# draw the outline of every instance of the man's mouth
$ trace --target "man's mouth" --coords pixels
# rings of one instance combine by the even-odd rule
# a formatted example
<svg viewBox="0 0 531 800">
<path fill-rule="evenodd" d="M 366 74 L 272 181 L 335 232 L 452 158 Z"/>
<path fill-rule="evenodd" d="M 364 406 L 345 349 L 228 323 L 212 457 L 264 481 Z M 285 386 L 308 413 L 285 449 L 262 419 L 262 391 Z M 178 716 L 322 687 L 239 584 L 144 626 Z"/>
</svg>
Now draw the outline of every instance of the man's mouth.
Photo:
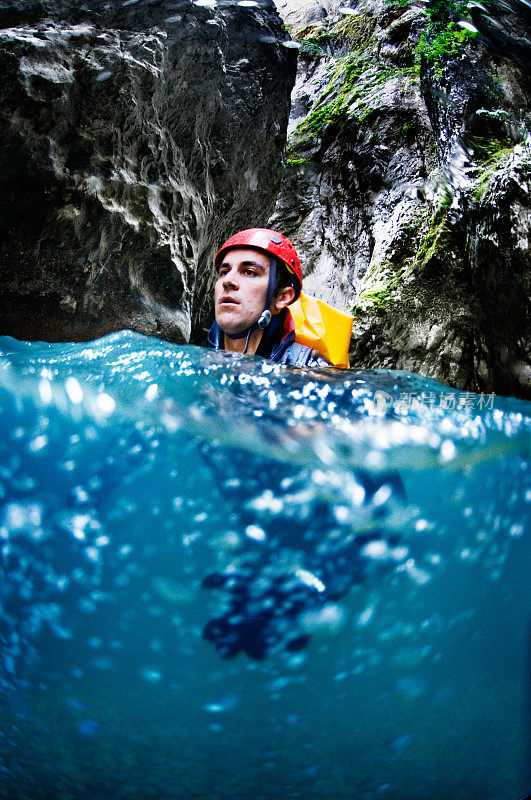
<svg viewBox="0 0 531 800">
<path fill-rule="evenodd" d="M 240 304 L 238 303 L 240 302 L 231 297 L 226 296 L 222 296 L 217 304 L 220 305 Z"/>
</svg>

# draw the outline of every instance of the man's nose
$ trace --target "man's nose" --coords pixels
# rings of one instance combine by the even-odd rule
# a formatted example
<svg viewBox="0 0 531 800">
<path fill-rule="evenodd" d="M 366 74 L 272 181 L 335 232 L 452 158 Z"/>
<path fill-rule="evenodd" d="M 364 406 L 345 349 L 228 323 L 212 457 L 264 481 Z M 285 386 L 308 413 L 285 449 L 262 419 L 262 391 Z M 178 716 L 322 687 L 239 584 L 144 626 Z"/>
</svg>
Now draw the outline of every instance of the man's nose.
<svg viewBox="0 0 531 800">
<path fill-rule="evenodd" d="M 232 271 L 229 272 L 222 276 L 222 284 L 224 288 L 233 287 L 237 288 L 238 284 L 237 282 L 237 278 L 236 274 Z"/>
</svg>

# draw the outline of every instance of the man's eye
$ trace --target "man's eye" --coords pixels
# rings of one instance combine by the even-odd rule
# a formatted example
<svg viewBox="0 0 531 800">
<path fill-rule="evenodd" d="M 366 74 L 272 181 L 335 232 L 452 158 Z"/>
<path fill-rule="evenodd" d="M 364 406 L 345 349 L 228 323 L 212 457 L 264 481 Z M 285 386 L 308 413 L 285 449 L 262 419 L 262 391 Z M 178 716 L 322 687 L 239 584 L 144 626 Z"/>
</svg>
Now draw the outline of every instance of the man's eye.
<svg viewBox="0 0 531 800">
<path fill-rule="evenodd" d="M 247 269 L 245 272 L 245 274 L 253 276 L 256 276 L 257 274 L 257 272 L 255 270 L 251 269 Z"/>
</svg>

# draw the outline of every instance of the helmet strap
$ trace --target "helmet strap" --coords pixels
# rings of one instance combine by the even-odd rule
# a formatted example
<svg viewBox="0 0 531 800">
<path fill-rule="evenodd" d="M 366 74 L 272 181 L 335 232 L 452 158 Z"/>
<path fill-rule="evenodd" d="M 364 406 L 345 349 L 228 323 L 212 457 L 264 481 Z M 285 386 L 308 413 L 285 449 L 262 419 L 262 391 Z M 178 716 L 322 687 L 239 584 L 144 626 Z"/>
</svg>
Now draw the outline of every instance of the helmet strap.
<svg viewBox="0 0 531 800">
<path fill-rule="evenodd" d="M 244 349 L 242 353 L 244 356 L 247 352 L 248 346 L 249 345 L 249 341 L 252 330 L 252 328 L 249 328 L 246 338 Z"/>
<path fill-rule="evenodd" d="M 270 257 L 268 284 L 266 293 L 265 306 L 258 320 L 249 327 L 242 331 L 234 334 L 225 333 L 229 338 L 235 340 L 241 339 L 246 337 L 245 347 L 243 353 L 246 354 L 250 336 L 255 330 L 264 330 L 270 323 L 272 317 L 270 308 L 276 288 L 277 268 L 277 262 L 274 257 Z"/>
</svg>

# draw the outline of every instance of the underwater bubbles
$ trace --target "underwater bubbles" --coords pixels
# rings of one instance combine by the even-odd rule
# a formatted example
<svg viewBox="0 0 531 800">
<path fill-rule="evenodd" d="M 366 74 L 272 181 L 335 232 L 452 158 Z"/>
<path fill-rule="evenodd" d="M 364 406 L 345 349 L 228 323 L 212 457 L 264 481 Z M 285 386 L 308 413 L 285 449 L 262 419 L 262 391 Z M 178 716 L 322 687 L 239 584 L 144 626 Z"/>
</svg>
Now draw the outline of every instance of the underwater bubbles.
<svg viewBox="0 0 531 800">
<path fill-rule="evenodd" d="M 228 356 L 124 332 L 87 344 L 30 345 L 6 343 L 0 373 L 0 751 L 3 797 L 30 800 L 42 794 L 79 800 L 96 793 L 133 800 L 172 795 L 244 800 L 255 786 L 263 800 L 316 795 L 323 800 L 478 797 L 512 800 L 526 792 L 528 594 L 531 406 L 523 401 L 467 395 L 407 372 L 350 370 L 298 371 L 254 359 Z"/>
<path fill-rule="evenodd" d="M 65 389 L 67 394 L 69 398 L 72 403 L 77 405 L 83 402 L 83 391 L 79 382 L 75 377 L 68 377 L 65 383 Z"/>
<path fill-rule="evenodd" d="M 149 683 L 154 684 L 158 683 L 162 680 L 162 676 L 161 672 L 156 669 L 146 667 L 141 669 L 140 674 L 143 680 Z"/>
</svg>

